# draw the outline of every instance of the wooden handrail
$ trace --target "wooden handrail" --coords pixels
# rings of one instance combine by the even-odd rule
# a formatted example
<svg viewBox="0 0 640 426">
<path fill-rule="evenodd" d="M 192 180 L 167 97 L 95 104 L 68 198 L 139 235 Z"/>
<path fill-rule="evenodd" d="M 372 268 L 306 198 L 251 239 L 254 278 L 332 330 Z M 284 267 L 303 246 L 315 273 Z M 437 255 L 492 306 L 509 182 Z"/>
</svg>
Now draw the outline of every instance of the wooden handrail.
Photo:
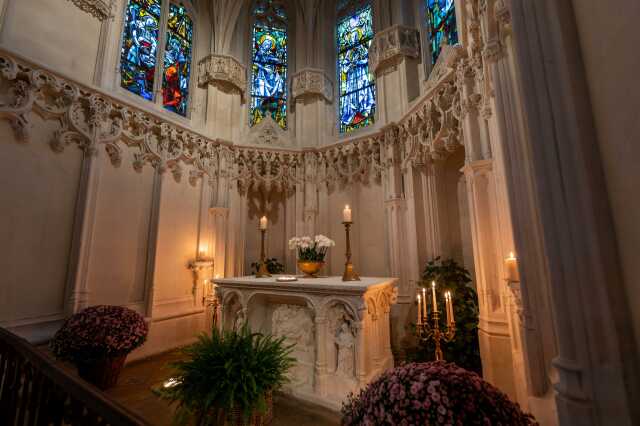
<svg viewBox="0 0 640 426">
<path fill-rule="evenodd" d="M 24 339 L 0 327 L 0 424 L 10 426 L 39 425 L 104 425 L 121 426 L 150 425 L 144 419 L 108 397 L 97 388 L 70 374 L 54 362 L 50 356 L 38 350 Z"/>
</svg>

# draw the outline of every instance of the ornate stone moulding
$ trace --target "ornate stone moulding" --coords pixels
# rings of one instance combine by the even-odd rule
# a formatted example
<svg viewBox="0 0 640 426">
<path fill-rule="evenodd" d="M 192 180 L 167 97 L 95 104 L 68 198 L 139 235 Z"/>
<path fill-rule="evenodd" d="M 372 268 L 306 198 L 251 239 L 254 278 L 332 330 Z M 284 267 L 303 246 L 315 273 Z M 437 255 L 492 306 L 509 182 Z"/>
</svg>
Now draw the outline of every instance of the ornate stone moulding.
<svg viewBox="0 0 640 426">
<path fill-rule="evenodd" d="M 434 88 L 439 85 L 456 70 L 457 65 L 459 61 L 464 55 L 464 49 L 459 45 L 444 45 L 437 61 L 427 79 L 424 83 L 425 92 L 429 92 Z"/>
<path fill-rule="evenodd" d="M 455 83 L 455 72 L 452 68 L 436 85 L 432 91 L 424 95 L 398 123 L 389 124 L 377 132 L 341 143 L 314 149 L 297 149 L 276 124 L 267 121 L 249 136 L 250 146 L 207 137 L 150 112 L 109 96 L 106 92 L 71 81 L 0 50 L 0 117 L 11 124 L 18 142 L 29 142 L 33 126 L 33 115 L 60 122 L 60 127 L 52 134 L 51 148 L 59 152 L 72 144 L 91 154 L 105 153 L 114 165 L 119 165 L 131 157 L 131 166 L 137 171 L 150 166 L 162 173 L 169 171 L 177 181 L 186 175 L 193 186 L 202 178 L 212 185 L 222 179 L 226 182 L 237 182 L 239 189 L 257 186 L 290 192 L 298 186 L 308 183 L 330 187 L 381 179 L 391 167 L 423 162 L 427 156 L 434 160 L 441 159 L 460 145 L 461 135 L 459 118 L 461 111 L 459 92 Z M 123 155 L 126 150 L 134 151 L 132 155 Z"/>
<path fill-rule="evenodd" d="M 383 72 L 386 68 L 395 64 L 403 57 L 418 58 L 420 54 L 419 34 L 416 29 L 408 27 L 396 25 L 380 32 L 375 35 L 373 40 L 369 49 L 369 63 L 370 69 L 376 73 Z"/>
<path fill-rule="evenodd" d="M 228 87 L 232 87 L 240 93 L 244 97 L 247 82 L 246 73 L 246 67 L 235 58 L 231 56 L 219 54 L 210 54 L 198 62 L 198 85 L 202 88 L 209 84 L 216 84 Z"/>
<path fill-rule="evenodd" d="M 294 100 L 300 98 L 318 96 L 324 98 L 327 102 L 332 103 L 333 101 L 333 84 L 324 71 L 317 69 L 307 68 L 299 71 L 292 75 L 291 93 Z"/>
<path fill-rule="evenodd" d="M 76 6 L 85 12 L 90 14 L 101 21 L 108 19 L 112 16 L 112 10 L 113 0 L 68 0 L 73 2 Z"/>
</svg>

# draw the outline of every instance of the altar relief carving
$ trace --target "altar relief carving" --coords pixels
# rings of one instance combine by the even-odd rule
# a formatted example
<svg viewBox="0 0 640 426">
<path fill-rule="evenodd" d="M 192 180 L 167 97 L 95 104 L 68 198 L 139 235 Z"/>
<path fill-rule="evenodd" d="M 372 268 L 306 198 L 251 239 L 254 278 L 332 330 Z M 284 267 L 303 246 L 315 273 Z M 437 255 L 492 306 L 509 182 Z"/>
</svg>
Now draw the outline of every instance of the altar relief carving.
<svg viewBox="0 0 640 426">
<path fill-rule="evenodd" d="M 293 345 L 293 351 L 291 355 L 296 360 L 296 364 L 290 371 L 289 376 L 291 381 L 290 386 L 309 388 L 313 387 L 313 374 L 315 359 L 315 345 L 314 324 L 311 311 L 307 307 L 295 305 L 280 305 L 273 311 L 271 331 L 275 337 L 285 337 L 285 345 Z"/>
</svg>

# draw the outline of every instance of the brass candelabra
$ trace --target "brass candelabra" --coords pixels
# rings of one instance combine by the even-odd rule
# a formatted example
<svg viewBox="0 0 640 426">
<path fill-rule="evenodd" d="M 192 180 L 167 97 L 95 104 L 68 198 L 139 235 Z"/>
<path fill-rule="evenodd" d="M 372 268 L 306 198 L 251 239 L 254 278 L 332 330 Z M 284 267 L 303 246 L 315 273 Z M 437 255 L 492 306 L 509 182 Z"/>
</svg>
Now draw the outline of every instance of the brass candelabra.
<svg viewBox="0 0 640 426">
<path fill-rule="evenodd" d="M 449 343 L 455 338 L 456 331 L 456 327 L 453 310 L 453 306 L 451 293 L 447 291 L 445 295 L 446 323 L 446 328 L 441 331 L 439 319 L 441 314 L 438 308 L 436 297 L 435 283 L 432 284 L 432 306 L 430 316 L 427 312 L 427 299 L 425 290 L 422 291 L 422 300 L 418 294 L 418 321 L 416 325 L 417 334 L 420 339 L 424 341 L 433 340 L 435 347 L 435 357 L 437 361 L 444 359 L 441 346 L 441 342 Z"/>
<path fill-rule="evenodd" d="M 260 264 L 258 270 L 256 274 L 256 278 L 271 277 L 271 275 L 268 270 L 266 262 L 265 245 L 265 241 L 266 229 L 261 229 L 261 247 Z"/>
<path fill-rule="evenodd" d="M 342 281 L 360 281 L 359 275 L 355 271 L 351 259 L 352 255 L 350 245 L 350 228 L 353 222 L 343 222 L 346 232 L 346 258 L 345 267 L 342 279 Z"/>
</svg>

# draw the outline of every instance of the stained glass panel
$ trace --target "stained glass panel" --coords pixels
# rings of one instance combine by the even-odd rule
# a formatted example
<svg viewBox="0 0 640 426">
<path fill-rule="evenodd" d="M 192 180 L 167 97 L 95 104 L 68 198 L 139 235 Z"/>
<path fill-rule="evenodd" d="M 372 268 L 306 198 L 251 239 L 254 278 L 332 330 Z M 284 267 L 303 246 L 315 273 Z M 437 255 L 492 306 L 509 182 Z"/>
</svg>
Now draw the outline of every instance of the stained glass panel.
<svg viewBox="0 0 640 426">
<path fill-rule="evenodd" d="M 375 81 L 373 75 L 369 72 L 368 59 L 368 50 L 373 36 L 371 7 L 367 6 L 355 14 L 340 21 L 337 27 L 339 87 L 340 101 L 339 106 L 340 132 L 345 133 L 371 124 L 374 120 L 376 102 L 375 97 Z"/>
<path fill-rule="evenodd" d="M 160 0 L 129 0 L 126 13 L 123 41 L 121 52 L 121 86 L 126 89 L 149 100 L 153 100 L 153 90 L 156 66 L 161 8 Z"/>
<path fill-rule="evenodd" d="M 193 23 L 184 6 L 170 4 L 169 10 L 167 38 L 164 57 L 163 80 L 163 105 L 167 109 L 183 116 L 187 116 L 189 89 L 189 82 L 191 67 L 192 44 L 193 34 Z"/>
<path fill-rule="evenodd" d="M 253 30 L 252 43 L 252 68 L 250 118 L 250 127 L 256 124 L 269 114 L 284 130 L 287 126 L 287 93 L 286 89 L 287 73 L 287 33 L 285 29 L 266 26 L 256 23 Z"/>
<path fill-rule="evenodd" d="M 458 37 L 454 4 L 454 0 L 426 0 L 427 8 L 427 17 L 429 40 L 431 48 L 432 64 L 435 64 L 440 54 L 442 39 L 446 36 L 450 45 L 458 44 Z"/>
</svg>

